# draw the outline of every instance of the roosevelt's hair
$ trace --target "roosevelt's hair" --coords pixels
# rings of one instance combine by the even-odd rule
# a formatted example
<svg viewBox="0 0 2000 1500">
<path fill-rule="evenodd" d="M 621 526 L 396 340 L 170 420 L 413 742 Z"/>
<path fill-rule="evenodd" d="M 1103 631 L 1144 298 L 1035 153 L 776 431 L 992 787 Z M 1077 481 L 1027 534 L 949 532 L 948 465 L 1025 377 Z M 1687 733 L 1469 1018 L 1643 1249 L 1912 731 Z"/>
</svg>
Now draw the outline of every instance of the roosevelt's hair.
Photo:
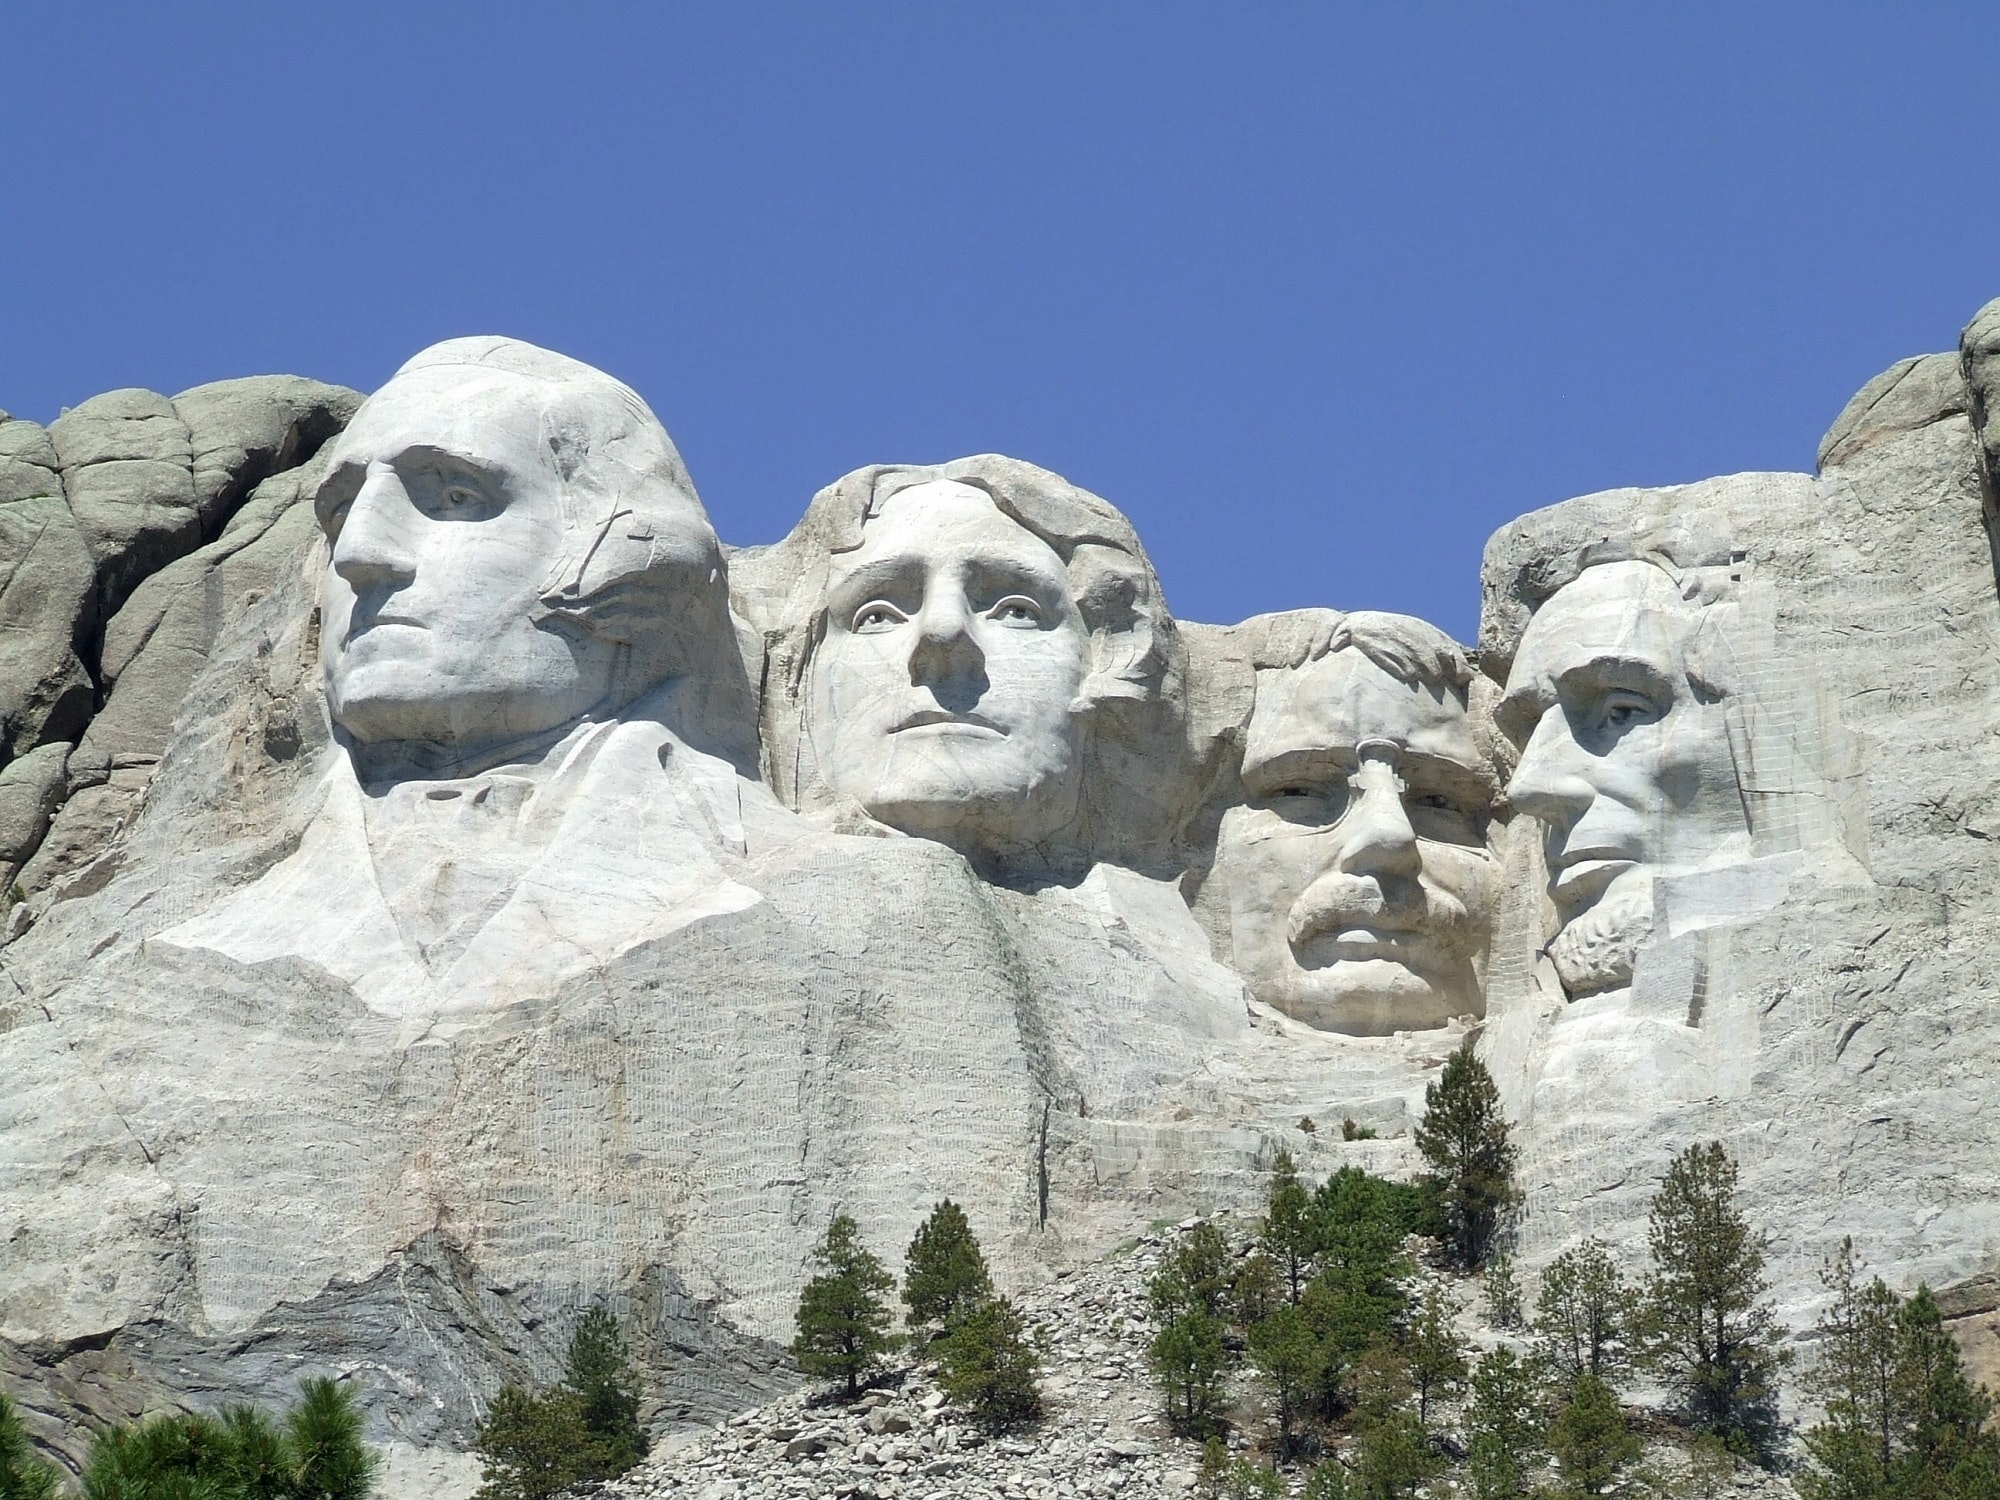
<svg viewBox="0 0 2000 1500">
<path fill-rule="evenodd" d="M 1306 661 L 1352 648 L 1386 673 L 1405 685 L 1462 694 L 1476 674 L 1464 648 L 1439 628 L 1415 616 L 1376 611 L 1299 610 L 1258 617 L 1250 647 L 1252 665 L 1260 670 L 1296 667 Z"/>
</svg>

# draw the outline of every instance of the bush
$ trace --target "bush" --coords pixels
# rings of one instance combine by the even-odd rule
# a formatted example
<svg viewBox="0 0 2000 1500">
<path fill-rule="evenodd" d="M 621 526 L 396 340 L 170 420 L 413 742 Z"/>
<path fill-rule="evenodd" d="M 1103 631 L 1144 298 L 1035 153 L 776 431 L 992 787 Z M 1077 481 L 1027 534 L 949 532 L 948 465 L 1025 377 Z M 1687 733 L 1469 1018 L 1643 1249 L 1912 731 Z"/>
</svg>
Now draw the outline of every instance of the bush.
<svg viewBox="0 0 2000 1500">
<path fill-rule="evenodd" d="M 1639 1318 L 1646 1360 L 1676 1392 L 1686 1421 L 1698 1431 L 1715 1434 L 1744 1456 L 1767 1458 L 1776 1432 L 1776 1376 L 1783 1358 L 1777 1345 L 1782 1333 L 1764 1296 L 1766 1236 L 1751 1229 L 1734 1204 L 1737 1166 L 1720 1143 L 1692 1146 L 1675 1158 L 1651 1204 L 1649 1232 L 1653 1266 L 1641 1290 Z"/>
<path fill-rule="evenodd" d="M 24 1426 L 12 1403 L 4 1394 L 0 1394 L 0 1500 L 53 1500 L 58 1491 L 61 1471 L 35 1457 Z"/>
<path fill-rule="evenodd" d="M 632 1469 L 645 1455 L 649 1443 L 638 1420 L 638 1374 L 615 1318 L 600 1304 L 584 1312 L 568 1346 L 563 1377 L 552 1389 L 538 1396 L 519 1385 L 508 1384 L 495 1396 L 473 1444 L 482 1461 L 484 1483 L 475 1500 L 543 1500 L 581 1482 L 612 1479 Z"/>
<path fill-rule="evenodd" d="M 1035 1419 L 1042 1409 L 1039 1387 L 1040 1359 L 1018 1311 L 1006 1297 L 990 1296 L 975 1307 L 956 1316 L 944 1338 L 938 1342 L 939 1384 L 945 1395 L 991 1427 L 1000 1428 Z"/>
<path fill-rule="evenodd" d="M 1432 1169 L 1430 1179 L 1442 1212 L 1448 1254 L 1453 1263 L 1467 1270 L 1476 1269 L 1486 1258 L 1502 1209 L 1515 1198 L 1512 1180 L 1516 1155 L 1500 1105 L 1498 1090 L 1485 1066 L 1475 1057 L 1469 1041 L 1448 1059 L 1439 1078 L 1427 1088 L 1425 1114 L 1415 1130 L 1414 1142 Z"/>
<path fill-rule="evenodd" d="M 105 1431 L 95 1440 L 83 1474 L 83 1495 L 90 1500 L 360 1500 L 372 1494 L 379 1458 L 361 1440 L 361 1420 L 349 1390 L 321 1377 L 303 1382 L 300 1402 L 285 1416 L 281 1430 L 266 1413 L 245 1404 L 228 1408 L 219 1416 L 173 1413 Z"/>
<path fill-rule="evenodd" d="M 860 1241 L 858 1224 L 848 1214 L 835 1215 L 814 1255 L 825 1271 L 808 1281 L 800 1295 L 792 1352 L 807 1375 L 835 1377 L 842 1383 L 848 1400 L 858 1396 L 863 1379 L 875 1372 L 898 1341 L 888 1331 L 890 1313 L 885 1297 L 894 1290 L 894 1279 Z"/>
<path fill-rule="evenodd" d="M 948 1324 L 958 1315 L 982 1306 L 992 1295 L 991 1276 L 964 1212 L 948 1199 L 939 1202 L 917 1232 L 907 1249 L 902 1297 L 906 1311 L 906 1321 L 913 1329 L 934 1321 Z"/>
</svg>

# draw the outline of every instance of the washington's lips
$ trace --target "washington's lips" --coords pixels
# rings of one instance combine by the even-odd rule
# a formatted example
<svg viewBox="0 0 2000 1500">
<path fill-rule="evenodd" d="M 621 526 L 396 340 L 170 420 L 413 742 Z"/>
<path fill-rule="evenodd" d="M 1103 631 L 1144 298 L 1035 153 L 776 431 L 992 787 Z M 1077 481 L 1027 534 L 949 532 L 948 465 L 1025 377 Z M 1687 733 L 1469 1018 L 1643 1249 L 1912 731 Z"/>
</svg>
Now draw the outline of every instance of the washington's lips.
<svg viewBox="0 0 2000 1500">
<path fill-rule="evenodd" d="M 890 733 L 899 734 L 914 730 L 932 729 L 944 732 L 956 731 L 1003 737 L 1005 732 L 992 722 L 977 714 L 954 714 L 941 709 L 921 709 L 907 715 L 891 726 Z"/>
</svg>

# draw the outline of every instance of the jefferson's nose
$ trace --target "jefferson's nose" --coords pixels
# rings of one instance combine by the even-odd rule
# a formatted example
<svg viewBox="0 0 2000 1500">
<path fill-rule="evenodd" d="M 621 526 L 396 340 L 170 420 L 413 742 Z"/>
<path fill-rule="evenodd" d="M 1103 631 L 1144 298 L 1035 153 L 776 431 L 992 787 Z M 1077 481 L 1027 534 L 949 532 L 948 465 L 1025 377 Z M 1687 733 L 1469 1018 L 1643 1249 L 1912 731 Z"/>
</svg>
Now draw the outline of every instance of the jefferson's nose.
<svg viewBox="0 0 2000 1500">
<path fill-rule="evenodd" d="M 1416 837 L 1403 802 L 1403 786 L 1390 765 L 1379 761 L 1364 761 L 1353 781 L 1356 801 L 1342 820 L 1337 835 L 1342 842 L 1336 864 L 1343 873 L 1378 877 L 1413 877 L 1421 872 L 1421 856 Z"/>
<path fill-rule="evenodd" d="M 1512 807 L 1552 827 L 1566 828 L 1574 824 L 1596 799 L 1595 787 L 1582 774 L 1585 752 L 1576 743 L 1561 705 L 1553 705 L 1544 711 L 1528 742 L 1505 794 Z"/>
<path fill-rule="evenodd" d="M 335 572 L 358 592 L 372 587 L 399 586 L 412 581 L 415 571 L 415 549 L 408 531 L 412 505 L 392 465 L 379 462 L 370 465 L 361 487 L 347 510 L 332 550 L 331 563 Z"/>
<path fill-rule="evenodd" d="M 912 685 L 934 687 L 973 678 L 983 670 L 983 653 L 972 634 L 972 620 L 967 602 L 954 591 L 927 598 L 918 618 L 918 633 L 908 662 Z"/>
</svg>

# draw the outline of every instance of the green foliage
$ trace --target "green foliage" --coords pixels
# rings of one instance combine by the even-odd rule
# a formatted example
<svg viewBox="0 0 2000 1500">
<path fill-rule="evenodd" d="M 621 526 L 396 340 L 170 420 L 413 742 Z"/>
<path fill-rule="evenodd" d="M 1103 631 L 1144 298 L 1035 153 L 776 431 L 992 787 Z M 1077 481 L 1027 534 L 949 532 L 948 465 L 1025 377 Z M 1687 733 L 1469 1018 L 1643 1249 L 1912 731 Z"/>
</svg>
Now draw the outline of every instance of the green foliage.
<svg viewBox="0 0 2000 1500">
<path fill-rule="evenodd" d="M 1401 1363 L 1385 1351 L 1376 1351 L 1363 1364 L 1358 1381 L 1360 1396 L 1355 1423 L 1355 1442 L 1352 1471 L 1347 1487 L 1351 1500 L 1406 1500 L 1446 1467 L 1444 1457 L 1433 1445 L 1421 1421 L 1408 1404 L 1410 1386 Z"/>
<path fill-rule="evenodd" d="M 1651 1204 L 1649 1235 L 1653 1266 L 1641 1289 L 1638 1320 L 1646 1360 L 1674 1390 L 1689 1426 L 1718 1436 L 1745 1456 L 1768 1456 L 1776 1430 L 1776 1379 L 1782 1356 L 1777 1345 L 1782 1333 L 1764 1296 L 1766 1236 L 1751 1229 L 1735 1205 L 1737 1166 L 1720 1143 L 1691 1146 L 1675 1158 Z"/>
<path fill-rule="evenodd" d="M 1286 1493 L 1283 1480 L 1275 1470 L 1240 1457 L 1232 1458 L 1220 1437 L 1213 1437 L 1206 1443 L 1197 1479 L 1198 1493 L 1206 1500 L 1280 1500 Z"/>
<path fill-rule="evenodd" d="M 1290 1456 L 1294 1442 L 1294 1427 L 1303 1409 L 1321 1388 L 1327 1356 L 1321 1334 L 1301 1307 L 1283 1304 L 1249 1330 L 1248 1345 L 1251 1360 L 1270 1385 L 1277 1400 L 1280 1456 Z"/>
<path fill-rule="evenodd" d="M 1281 1150 L 1277 1157 L 1261 1239 L 1263 1249 L 1277 1269 L 1292 1304 L 1298 1304 L 1304 1285 L 1313 1273 L 1316 1253 L 1317 1225 L 1313 1200 L 1301 1182 L 1291 1153 Z"/>
<path fill-rule="evenodd" d="M 1483 1276 L 1483 1298 L 1488 1319 L 1495 1328 L 1512 1331 L 1523 1326 L 1523 1301 L 1511 1253 L 1503 1246 L 1493 1248 L 1485 1265 Z"/>
<path fill-rule="evenodd" d="M 1418 1422 L 1428 1430 L 1431 1404 L 1441 1397 L 1448 1398 L 1462 1388 L 1468 1374 L 1465 1345 L 1453 1325 L 1457 1309 L 1442 1285 L 1434 1282 L 1427 1286 L 1415 1315 L 1411 1319 L 1404 1338 L 1403 1352 L 1417 1405 Z"/>
<path fill-rule="evenodd" d="M 219 1415 L 165 1414 L 100 1433 L 85 1465 L 82 1494 L 89 1500 L 365 1500 L 372 1492 L 380 1458 L 361 1441 L 361 1419 L 349 1390 L 321 1377 L 303 1382 L 300 1402 L 286 1414 L 281 1428 L 265 1413 L 251 1406 L 233 1406 Z M 14 1500 L 13 1492 L 0 1487 L 0 1500 Z"/>
<path fill-rule="evenodd" d="M 1180 1237 L 1168 1253 L 1147 1288 L 1155 1313 L 1162 1321 L 1186 1312 L 1198 1312 L 1224 1322 L 1231 1314 L 1235 1264 L 1226 1238 L 1215 1224 L 1204 1220 Z"/>
<path fill-rule="evenodd" d="M 1640 1456 L 1642 1445 L 1628 1429 L 1624 1412 L 1613 1390 L 1599 1378 L 1585 1372 L 1571 1384 L 1567 1401 L 1549 1427 L 1548 1442 L 1563 1483 L 1562 1494 L 1583 1500 L 1607 1494 L 1623 1470 Z"/>
<path fill-rule="evenodd" d="M 60 1479 L 60 1471 L 34 1456 L 25 1427 L 12 1403 L 4 1394 L 0 1394 L 0 1500 L 54 1500 Z"/>
<path fill-rule="evenodd" d="M 1000 1428 L 1032 1420 L 1040 1414 L 1040 1359 L 1017 1308 L 1005 1297 L 989 1296 L 975 1307 L 958 1312 L 938 1346 L 939 1384 L 945 1395 L 991 1427 Z"/>
<path fill-rule="evenodd" d="M 1337 1459 L 1329 1457 L 1316 1465 L 1307 1475 L 1302 1490 L 1300 1500 L 1349 1500 L 1352 1492 L 1346 1467 Z"/>
<path fill-rule="evenodd" d="M 1486 1067 L 1474 1056 L 1469 1042 L 1448 1059 L 1439 1078 L 1427 1088 L 1425 1113 L 1414 1134 L 1415 1143 L 1431 1168 L 1430 1180 L 1443 1216 L 1447 1253 L 1463 1269 L 1475 1269 L 1485 1261 L 1501 1212 L 1515 1197 L 1512 1179 L 1516 1156 L 1501 1109 L 1498 1090 Z"/>
<path fill-rule="evenodd" d="M 1162 1388 L 1170 1422 L 1181 1432 L 1197 1434 L 1213 1429 L 1222 1398 L 1223 1375 L 1227 1362 L 1222 1320 L 1195 1307 L 1166 1314 L 1148 1347 L 1149 1365 Z"/>
<path fill-rule="evenodd" d="M 849 1401 L 858 1396 L 863 1379 L 879 1369 L 885 1355 L 898 1345 L 888 1330 L 890 1311 L 885 1299 L 896 1284 L 881 1262 L 860 1243 L 858 1223 L 846 1214 L 834 1217 L 814 1255 L 824 1271 L 809 1280 L 800 1294 L 792 1352 L 807 1375 L 838 1378 Z"/>
<path fill-rule="evenodd" d="M 940 1201 L 918 1230 L 907 1250 L 902 1296 L 908 1324 L 913 1328 L 935 1321 L 949 1325 L 958 1315 L 980 1308 L 993 1294 L 987 1266 L 966 1215 L 948 1199 Z"/>
<path fill-rule="evenodd" d="M 1543 1453 L 1544 1416 L 1541 1407 L 1541 1371 L 1520 1359 L 1513 1350 L 1501 1347 L 1482 1356 L 1472 1374 L 1472 1397 L 1466 1420 L 1469 1471 L 1476 1500 L 1524 1500 L 1530 1493 L 1530 1478 Z"/>
<path fill-rule="evenodd" d="M 583 1477 L 606 1480 L 625 1473 L 645 1457 L 649 1443 L 639 1419 L 639 1375 L 615 1317 L 602 1305 L 593 1305 L 580 1320 L 567 1351 L 562 1385 L 578 1398 L 582 1419 L 592 1443 L 591 1471 Z"/>
<path fill-rule="evenodd" d="M 591 1445 L 579 1396 L 561 1385 L 539 1396 L 516 1384 L 507 1384 L 496 1394 L 476 1434 L 474 1448 L 481 1460 L 483 1484 L 474 1500 L 546 1500 L 582 1480 Z"/>
<path fill-rule="evenodd" d="M 1377 1132 L 1374 1128 L 1361 1125 L 1351 1117 L 1342 1120 L 1342 1137 L 1344 1141 L 1357 1141 L 1377 1138 Z"/>
<path fill-rule="evenodd" d="M 1533 1323 L 1537 1355 L 1564 1388 L 1586 1374 L 1611 1383 L 1624 1363 L 1623 1332 L 1630 1294 L 1605 1245 L 1593 1238 L 1557 1256 L 1543 1272 Z"/>
<path fill-rule="evenodd" d="M 1835 1300 L 1820 1324 L 1820 1354 L 1807 1383 L 1825 1406 L 1825 1417 L 1804 1436 L 1810 1466 L 1797 1483 L 1805 1500 L 1969 1500 L 2000 1496 L 2000 1440 L 1985 1428 L 1993 1412 L 1993 1396 L 1967 1379 L 1957 1347 L 1945 1330 L 1934 1299 L 1925 1287 L 1909 1299 L 1900 1298 L 1878 1278 L 1862 1287 L 1850 1240 L 1822 1275 Z"/>
<path fill-rule="evenodd" d="M 615 1478 L 631 1469 L 644 1457 L 649 1443 L 638 1420 L 638 1373 L 615 1317 L 601 1305 L 594 1305 L 581 1316 L 567 1349 L 564 1375 L 555 1387 L 539 1395 L 511 1383 L 496 1394 L 473 1444 L 482 1461 L 484 1485 L 474 1500 L 542 1500 L 578 1483 Z"/>
</svg>

